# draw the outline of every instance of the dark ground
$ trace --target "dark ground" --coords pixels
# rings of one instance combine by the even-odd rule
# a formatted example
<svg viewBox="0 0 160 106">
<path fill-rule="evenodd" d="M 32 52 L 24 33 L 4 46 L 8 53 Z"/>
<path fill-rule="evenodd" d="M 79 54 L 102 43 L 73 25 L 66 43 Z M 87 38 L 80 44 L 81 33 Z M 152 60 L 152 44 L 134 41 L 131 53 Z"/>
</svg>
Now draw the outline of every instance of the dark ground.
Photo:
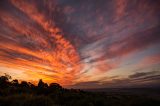
<svg viewBox="0 0 160 106">
<path fill-rule="evenodd" d="M 80 90 L 72 89 L 68 89 L 62 88 L 59 84 L 55 83 L 53 83 L 49 85 L 45 83 L 41 80 L 39 81 L 38 86 L 36 86 L 28 82 L 24 81 L 20 83 L 16 80 L 9 81 L 8 77 L 4 76 L 0 76 L 0 106 L 160 106 L 160 92 L 159 88 L 120 88 L 100 89 Z"/>
</svg>

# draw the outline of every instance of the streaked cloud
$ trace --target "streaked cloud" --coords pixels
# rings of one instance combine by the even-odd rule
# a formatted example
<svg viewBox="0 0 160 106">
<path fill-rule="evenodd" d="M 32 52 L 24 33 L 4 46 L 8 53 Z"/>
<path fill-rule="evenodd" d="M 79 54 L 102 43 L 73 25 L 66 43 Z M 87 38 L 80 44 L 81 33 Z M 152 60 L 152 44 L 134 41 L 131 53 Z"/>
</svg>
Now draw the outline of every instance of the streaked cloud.
<svg viewBox="0 0 160 106">
<path fill-rule="evenodd" d="M 0 74 L 3 74 L 4 70 L 2 72 L 1 69 L 6 69 L 8 74 L 14 75 L 15 78 L 19 78 L 19 75 L 15 75 L 15 73 L 20 73 L 25 80 L 29 80 L 35 83 L 40 78 L 49 83 L 53 82 L 57 82 L 63 85 L 63 86 L 74 85 L 74 87 L 93 87 L 99 84 L 99 87 L 113 86 L 125 86 L 125 82 L 127 82 L 126 86 L 137 85 L 138 87 L 141 82 L 145 85 L 152 84 L 149 82 L 159 83 L 153 80 L 160 77 L 157 75 L 152 75 L 155 71 L 151 70 L 155 67 L 159 67 L 160 61 L 159 63 L 160 30 L 159 31 L 160 23 L 159 7 L 160 1 L 144 0 L 139 1 L 115 0 L 110 1 L 102 0 L 84 0 L 86 1 L 78 0 L 75 1 L 71 0 L 66 1 L 62 0 L 54 0 L 50 1 L 44 0 L 2 0 L 0 3 Z M 145 68 L 147 71 L 140 70 Z M 119 77 L 112 77 L 112 75 L 117 76 Z M 124 75 L 116 75 L 120 73 Z M 120 81 L 123 85 L 119 85 Z M 139 70 L 135 72 L 132 70 Z"/>
</svg>

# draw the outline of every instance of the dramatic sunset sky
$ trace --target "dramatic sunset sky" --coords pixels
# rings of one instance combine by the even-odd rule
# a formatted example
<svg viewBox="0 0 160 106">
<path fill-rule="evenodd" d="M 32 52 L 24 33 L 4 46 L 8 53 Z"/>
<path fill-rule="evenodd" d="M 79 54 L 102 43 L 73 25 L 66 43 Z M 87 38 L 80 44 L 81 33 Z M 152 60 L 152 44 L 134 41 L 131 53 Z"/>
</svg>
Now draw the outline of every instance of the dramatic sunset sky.
<svg viewBox="0 0 160 106">
<path fill-rule="evenodd" d="M 55 82 L 60 84 L 65 87 L 80 88 L 98 88 L 121 87 L 140 87 L 144 86 L 147 87 L 160 85 L 160 0 L 0 0 L 0 75 L 4 75 L 4 73 L 11 75 L 13 79 L 25 80 L 36 84 L 39 79 L 43 79 L 47 83 Z"/>
</svg>

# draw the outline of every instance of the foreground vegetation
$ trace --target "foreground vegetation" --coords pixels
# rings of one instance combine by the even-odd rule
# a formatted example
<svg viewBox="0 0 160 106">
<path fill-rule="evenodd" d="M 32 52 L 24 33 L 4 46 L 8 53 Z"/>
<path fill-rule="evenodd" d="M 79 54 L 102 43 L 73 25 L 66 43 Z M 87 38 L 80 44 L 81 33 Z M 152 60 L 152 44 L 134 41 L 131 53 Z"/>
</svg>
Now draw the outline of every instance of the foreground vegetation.
<svg viewBox="0 0 160 106">
<path fill-rule="evenodd" d="M 160 106 L 160 100 L 158 97 L 154 96 L 145 96 L 141 94 L 127 93 L 116 93 L 108 92 L 110 93 L 98 92 L 90 92 L 79 90 L 62 88 L 59 84 L 56 83 L 52 83 L 49 85 L 40 80 L 39 81 L 38 85 L 36 86 L 29 82 L 23 81 L 20 83 L 16 80 L 11 80 L 11 77 L 7 75 L 0 77 L 0 106 L 144 106 Z"/>
</svg>

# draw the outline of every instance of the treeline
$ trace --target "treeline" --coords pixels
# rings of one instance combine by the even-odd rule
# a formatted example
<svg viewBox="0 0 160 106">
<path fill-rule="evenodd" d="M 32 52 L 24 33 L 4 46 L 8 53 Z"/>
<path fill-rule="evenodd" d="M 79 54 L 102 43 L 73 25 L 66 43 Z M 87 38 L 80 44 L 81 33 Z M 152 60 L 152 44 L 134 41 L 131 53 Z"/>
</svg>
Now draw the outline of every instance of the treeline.
<svg viewBox="0 0 160 106">
<path fill-rule="evenodd" d="M 62 87 L 58 84 L 57 83 L 53 83 L 49 84 L 45 83 L 40 79 L 37 86 L 29 82 L 23 81 L 19 82 L 18 80 L 12 80 L 10 75 L 5 74 L 4 76 L 0 76 L 0 106 L 158 106 L 160 105 L 160 101 L 159 97 L 149 96 L 149 97 L 142 95 L 135 95 L 119 93 L 112 93 L 114 92 L 108 93 L 103 92 L 101 93 L 85 92 L 85 91 L 73 89 L 66 89 Z"/>
<path fill-rule="evenodd" d="M 96 97 L 95 97 L 93 93 L 87 92 L 81 91 L 83 90 L 73 89 L 68 89 L 64 88 L 57 83 L 52 83 L 48 85 L 48 84 L 44 82 L 42 81 L 44 80 L 40 79 L 37 86 L 31 83 L 26 81 L 22 81 L 20 82 L 16 79 L 12 80 L 10 75 L 5 74 L 4 76 L 0 76 L 0 106 L 56 106 L 80 106 L 84 105 L 91 106 L 97 106 L 98 104 L 102 104 L 101 106 L 102 106 L 105 100 L 102 96 Z"/>
<path fill-rule="evenodd" d="M 11 80 L 12 79 L 11 76 L 10 76 L 6 74 L 5 75 L 0 77 L 0 88 L 1 90 L 0 94 L 3 95 L 9 95 L 15 93 L 29 93 L 42 94 L 46 94 L 46 95 L 54 91 L 68 90 L 61 87 L 63 86 L 61 86 L 57 83 L 52 83 L 48 85 L 47 83 L 44 83 L 42 79 L 40 79 L 37 86 L 31 83 L 32 82 L 23 81 L 19 82 L 17 79 Z"/>
</svg>

